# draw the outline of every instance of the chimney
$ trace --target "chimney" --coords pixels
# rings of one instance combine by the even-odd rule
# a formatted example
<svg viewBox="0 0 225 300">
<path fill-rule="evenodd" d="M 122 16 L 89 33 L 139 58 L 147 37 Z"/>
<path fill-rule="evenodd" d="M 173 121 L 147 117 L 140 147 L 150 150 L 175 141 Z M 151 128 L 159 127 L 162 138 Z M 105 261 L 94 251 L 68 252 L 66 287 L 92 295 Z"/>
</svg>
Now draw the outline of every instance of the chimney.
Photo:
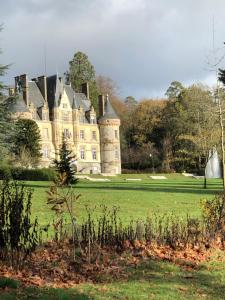
<svg viewBox="0 0 225 300">
<path fill-rule="evenodd" d="M 43 75 L 43 76 L 38 77 L 37 82 L 38 87 L 45 101 L 47 101 L 47 81 L 46 76 Z"/>
<path fill-rule="evenodd" d="M 86 95 L 87 99 L 89 99 L 89 86 L 88 82 L 86 82 L 82 84 L 81 87 L 81 92 Z"/>
<path fill-rule="evenodd" d="M 16 92 L 22 92 L 23 98 L 23 99 L 28 107 L 29 103 L 28 102 L 28 81 L 27 74 L 22 74 L 24 75 L 20 75 L 16 77 L 15 76 L 15 80 Z"/>
<path fill-rule="evenodd" d="M 99 114 L 99 118 L 100 117 L 104 115 L 105 106 L 104 108 L 105 104 L 104 106 L 105 102 L 105 101 L 104 97 L 105 99 L 104 95 L 99 95 L 98 98 Z"/>
</svg>

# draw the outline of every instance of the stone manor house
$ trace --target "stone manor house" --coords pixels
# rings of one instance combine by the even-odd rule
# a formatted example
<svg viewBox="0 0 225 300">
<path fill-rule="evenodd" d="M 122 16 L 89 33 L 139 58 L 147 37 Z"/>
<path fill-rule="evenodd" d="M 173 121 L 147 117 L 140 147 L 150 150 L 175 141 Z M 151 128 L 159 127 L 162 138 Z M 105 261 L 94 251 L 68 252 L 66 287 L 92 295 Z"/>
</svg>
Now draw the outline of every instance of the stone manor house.
<svg viewBox="0 0 225 300">
<path fill-rule="evenodd" d="M 82 93 L 76 93 L 71 86 L 64 83 L 63 79 L 56 75 L 48 77 L 42 76 L 29 80 L 26 74 L 15 77 L 15 88 L 10 88 L 10 95 L 17 95 L 17 99 L 11 108 L 15 118 L 31 119 L 35 121 L 40 129 L 41 139 L 42 157 L 40 163 L 40 167 L 47 167 L 51 165 L 52 161 L 58 154 L 62 141 L 63 133 L 67 142 L 68 148 L 72 150 L 77 159 L 74 163 L 79 173 L 100 173 L 121 174 L 120 145 L 120 137 L 119 132 L 120 120 L 112 107 L 108 96 L 103 95 L 99 96 L 99 116 L 98 118 L 89 98 L 89 92 L 88 83 L 82 84 Z"/>
</svg>

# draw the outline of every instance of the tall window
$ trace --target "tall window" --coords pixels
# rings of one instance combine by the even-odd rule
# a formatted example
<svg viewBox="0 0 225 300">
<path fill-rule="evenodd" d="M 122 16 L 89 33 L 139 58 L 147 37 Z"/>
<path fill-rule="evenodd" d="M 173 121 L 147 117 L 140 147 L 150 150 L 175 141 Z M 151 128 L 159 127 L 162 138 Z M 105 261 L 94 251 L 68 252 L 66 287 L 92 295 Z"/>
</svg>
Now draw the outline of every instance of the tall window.
<svg viewBox="0 0 225 300">
<path fill-rule="evenodd" d="M 48 146 L 44 146 L 43 149 L 43 157 L 45 158 L 49 158 L 49 150 Z"/>
<path fill-rule="evenodd" d="M 92 131 L 92 138 L 93 140 L 97 140 L 97 138 L 96 131 Z"/>
<path fill-rule="evenodd" d="M 117 146 L 115 149 L 115 159 L 119 159 L 119 150 Z"/>
<path fill-rule="evenodd" d="M 115 138 L 118 139 L 118 130 L 115 130 Z"/>
<path fill-rule="evenodd" d="M 48 128 L 44 128 L 43 131 L 43 135 L 44 139 L 48 139 L 49 137 L 49 135 Z"/>
<path fill-rule="evenodd" d="M 84 130 L 80 130 L 80 139 L 82 140 L 86 139 L 85 138 Z"/>
<path fill-rule="evenodd" d="M 80 159 L 85 159 L 85 150 L 82 146 L 82 148 L 80 148 Z"/>
<path fill-rule="evenodd" d="M 63 108 L 67 108 L 67 104 L 65 103 L 63 103 Z"/>
<path fill-rule="evenodd" d="M 71 138 L 71 131 L 70 133 L 69 129 L 65 128 L 67 129 L 64 129 L 64 137 L 67 138 Z"/>
<path fill-rule="evenodd" d="M 97 159 L 97 153 L 96 148 L 92 148 L 92 159 L 95 160 Z"/>
</svg>

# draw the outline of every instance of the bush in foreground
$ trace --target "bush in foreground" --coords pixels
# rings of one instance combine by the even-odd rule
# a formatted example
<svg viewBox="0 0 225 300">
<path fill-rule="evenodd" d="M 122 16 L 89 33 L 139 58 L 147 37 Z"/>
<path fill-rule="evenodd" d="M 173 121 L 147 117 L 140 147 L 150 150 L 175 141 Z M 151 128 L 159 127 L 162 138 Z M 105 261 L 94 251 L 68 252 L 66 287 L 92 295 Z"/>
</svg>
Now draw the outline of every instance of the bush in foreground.
<svg viewBox="0 0 225 300">
<path fill-rule="evenodd" d="M 21 167 L 13 168 L 7 165 L 4 165 L 0 166 L 0 178 L 1 180 L 9 178 L 16 180 L 33 181 L 51 181 L 55 179 L 56 173 L 54 169 L 50 168 L 27 169 Z"/>
<path fill-rule="evenodd" d="M 39 241 L 39 236 L 37 218 L 32 224 L 31 219 L 31 205 L 32 193 L 30 190 L 26 189 L 24 185 L 20 185 L 15 181 L 4 180 L 0 185 L 0 258 L 9 265 L 19 268 L 24 262 L 26 258 L 36 247 Z"/>
</svg>

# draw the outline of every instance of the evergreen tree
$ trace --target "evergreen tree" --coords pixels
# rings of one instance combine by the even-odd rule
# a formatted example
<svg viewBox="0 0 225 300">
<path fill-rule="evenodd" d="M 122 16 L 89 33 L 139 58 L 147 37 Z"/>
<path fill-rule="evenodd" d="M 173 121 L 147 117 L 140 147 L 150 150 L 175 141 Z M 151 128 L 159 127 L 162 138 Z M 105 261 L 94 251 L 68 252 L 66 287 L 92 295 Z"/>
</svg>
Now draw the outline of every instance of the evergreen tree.
<svg viewBox="0 0 225 300">
<path fill-rule="evenodd" d="M 9 149 L 9 144 L 8 142 L 11 136 L 12 132 L 12 123 L 8 122 L 10 121 L 10 112 L 9 107 L 12 102 L 14 100 L 13 96 L 7 99 L 4 93 L 5 87 L 1 80 L 0 81 L 0 160 L 3 161 L 8 153 Z M 5 73 L 9 66 L 0 64 L 0 78 L 4 76 Z M 2 29 L 0 25 L 0 27 L 0 32 Z M 1 53 L 1 48 L 0 50 L 0 55 Z"/>
<path fill-rule="evenodd" d="M 75 160 L 75 155 L 71 152 L 73 151 L 69 150 L 64 136 L 63 134 L 61 149 L 60 147 L 59 154 L 59 160 L 55 159 L 54 161 L 54 165 L 60 177 L 60 181 L 65 185 L 66 185 L 77 182 L 77 179 L 75 179 L 75 175 L 76 171 L 73 165 L 73 164 Z"/>
<path fill-rule="evenodd" d="M 90 62 L 87 55 L 81 52 L 76 52 L 78 53 L 75 53 L 73 58 L 69 63 L 69 71 L 66 72 L 66 76 L 67 80 L 71 83 L 71 85 L 76 92 L 81 92 L 81 87 L 83 83 L 88 82 L 89 86 L 90 98 L 94 107 L 97 112 L 98 108 L 98 93 L 96 81 L 95 76 L 95 70 L 93 66 Z"/>
<path fill-rule="evenodd" d="M 15 155 L 17 159 L 18 159 L 22 158 L 20 157 L 25 154 L 29 160 L 28 165 L 35 166 L 37 165 L 41 156 L 41 151 L 40 153 L 41 148 L 40 143 L 41 138 L 40 133 L 38 126 L 35 121 L 28 119 L 19 119 L 15 124 L 15 134 L 14 132 L 12 151 Z"/>
</svg>

